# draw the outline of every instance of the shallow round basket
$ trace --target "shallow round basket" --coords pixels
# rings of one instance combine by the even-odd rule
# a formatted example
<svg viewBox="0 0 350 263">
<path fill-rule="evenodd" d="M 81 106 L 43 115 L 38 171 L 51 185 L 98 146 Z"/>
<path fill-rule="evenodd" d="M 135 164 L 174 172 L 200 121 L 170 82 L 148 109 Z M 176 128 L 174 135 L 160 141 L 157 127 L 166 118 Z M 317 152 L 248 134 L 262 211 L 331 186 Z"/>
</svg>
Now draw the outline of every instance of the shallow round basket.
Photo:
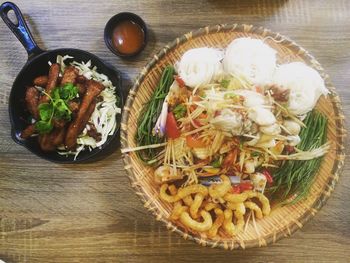
<svg viewBox="0 0 350 263">
<path fill-rule="evenodd" d="M 327 98 L 322 97 L 317 104 L 317 109 L 328 117 L 328 139 L 331 143 L 331 149 L 324 158 L 319 172 L 307 198 L 294 205 L 274 208 L 269 216 L 257 221 L 255 227 L 251 220 L 246 229 L 234 237 L 219 237 L 214 240 L 203 237 L 168 220 L 171 210 L 171 206 L 160 199 L 158 194 L 159 188 L 153 181 L 153 169 L 144 165 L 133 152 L 124 155 L 125 168 L 131 181 L 133 187 L 147 209 L 155 215 L 157 220 L 164 222 L 169 230 L 179 233 L 186 239 L 194 240 L 201 245 L 229 249 L 258 247 L 273 243 L 283 237 L 288 236 L 301 227 L 323 206 L 333 190 L 338 179 L 344 163 L 344 139 L 345 135 L 344 122 L 344 116 L 341 109 L 340 101 L 328 77 L 324 72 L 320 64 L 305 50 L 294 42 L 281 35 L 260 27 L 249 25 L 219 25 L 202 28 L 194 32 L 187 33 L 164 47 L 142 70 L 130 92 L 123 113 L 121 128 L 121 138 L 122 148 L 135 147 L 135 135 L 137 127 L 137 121 L 142 108 L 149 100 L 155 88 L 166 65 L 174 64 L 182 55 L 188 49 L 207 46 L 212 47 L 225 48 L 234 38 L 247 37 L 262 39 L 278 52 L 278 64 L 296 61 L 303 61 L 317 70 L 324 79 L 330 92 Z"/>
</svg>

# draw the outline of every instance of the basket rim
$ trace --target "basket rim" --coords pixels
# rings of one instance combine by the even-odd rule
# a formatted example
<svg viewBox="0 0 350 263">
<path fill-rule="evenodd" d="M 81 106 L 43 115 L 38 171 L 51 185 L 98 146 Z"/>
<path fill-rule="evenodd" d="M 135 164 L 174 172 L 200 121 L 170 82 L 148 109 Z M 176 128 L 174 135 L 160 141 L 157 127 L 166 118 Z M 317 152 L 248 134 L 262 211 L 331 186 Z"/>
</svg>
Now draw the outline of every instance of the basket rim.
<svg viewBox="0 0 350 263">
<path fill-rule="evenodd" d="M 329 97 L 334 111 L 338 117 L 335 121 L 336 127 L 336 157 L 332 166 L 331 173 L 325 186 L 328 187 L 327 191 L 323 191 L 310 207 L 303 212 L 296 221 L 291 222 L 285 227 L 281 231 L 272 233 L 260 239 L 254 239 L 243 242 L 235 241 L 203 239 L 200 237 L 185 232 L 171 221 L 159 214 L 156 207 L 152 206 L 152 200 L 147 200 L 144 190 L 135 180 L 132 165 L 128 154 L 123 154 L 124 167 L 127 172 L 131 185 L 146 208 L 155 216 L 158 221 L 162 221 L 168 229 L 179 234 L 185 239 L 192 240 L 199 244 L 204 246 L 219 247 L 227 249 L 241 249 L 264 246 L 274 243 L 284 237 L 290 236 L 299 229 L 317 213 L 324 205 L 333 191 L 343 169 L 345 156 L 345 143 L 346 131 L 344 122 L 345 118 L 339 97 L 336 92 L 335 88 L 331 82 L 329 77 L 320 64 L 309 52 L 292 40 L 285 36 L 260 26 L 234 23 L 236 24 L 221 24 L 203 27 L 196 30 L 186 33 L 165 45 L 146 65 L 135 80 L 133 85 L 129 92 L 126 103 L 123 110 L 121 125 L 121 149 L 129 147 L 127 139 L 128 134 L 127 125 L 130 110 L 138 90 L 145 77 L 155 64 L 161 59 L 170 51 L 192 39 L 207 34 L 222 32 L 239 32 L 255 34 L 265 37 L 270 37 L 286 46 L 290 49 L 297 50 L 297 54 L 305 61 L 318 71 L 324 80 L 327 87 L 330 91 Z"/>
</svg>

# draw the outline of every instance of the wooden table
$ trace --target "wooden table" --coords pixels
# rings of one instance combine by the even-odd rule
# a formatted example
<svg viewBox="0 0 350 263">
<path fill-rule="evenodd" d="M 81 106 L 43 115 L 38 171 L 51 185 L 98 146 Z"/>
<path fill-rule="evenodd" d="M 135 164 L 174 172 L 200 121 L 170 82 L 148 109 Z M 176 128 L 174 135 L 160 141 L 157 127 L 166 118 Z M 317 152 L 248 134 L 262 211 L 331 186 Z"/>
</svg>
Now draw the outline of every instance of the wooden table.
<svg viewBox="0 0 350 263">
<path fill-rule="evenodd" d="M 58 165 L 39 159 L 11 140 L 8 112 L 8 98 L 13 81 L 26 60 L 26 52 L 4 23 L 0 22 L 0 208 L 0 258 L 8 262 L 166 262 L 171 261 L 192 262 L 196 261 L 253 262 L 271 261 L 276 262 L 324 261 L 345 262 L 350 260 L 350 166 L 346 165 L 338 186 L 325 206 L 312 220 L 290 238 L 286 238 L 269 247 L 236 251 L 228 251 L 203 247 L 169 232 L 146 211 L 131 188 L 124 169 L 119 149 L 106 159 L 96 163 L 81 165 Z M 315 55 L 330 75 L 341 97 L 346 117 L 350 117 L 350 1 L 345 0 L 323 1 L 284 0 L 238 1 L 217 0 L 197 1 L 135 1 L 72 1 L 16 1 L 26 18 L 35 38 L 41 47 L 48 49 L 63 47 L 72 47 L 90 51 L 120 70 L 123 77 L 123 88 L 127 90 L 140 69 L 154 53 L 175 37 L 202 26 L 220 23 L 249 23 L 264 26 L 288 36 Z M 150 40 L 144 52 L 136 58 L 128 61 L 114 56 L 105 46 L 103 40 L 103 27 L 111 16 L 121 11 L 132 11 L 143 17 L 150 28 Z"/>
</svg>

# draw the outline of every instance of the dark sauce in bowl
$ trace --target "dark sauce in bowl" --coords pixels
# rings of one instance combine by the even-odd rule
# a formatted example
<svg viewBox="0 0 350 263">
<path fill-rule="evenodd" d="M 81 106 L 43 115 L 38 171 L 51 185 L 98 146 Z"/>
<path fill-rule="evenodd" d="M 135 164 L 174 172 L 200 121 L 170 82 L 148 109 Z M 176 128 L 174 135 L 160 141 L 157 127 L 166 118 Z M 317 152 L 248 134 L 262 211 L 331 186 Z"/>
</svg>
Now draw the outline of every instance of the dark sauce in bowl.
<svg viewBox="0 0 350 263">
<path fill-rule="evenodd" d="M 138 24 L 133 21 L 129 20 L 124 20 L 126 21 L 122 21 L 116 25 L 113 31 L 112 40 L 113 45 L 120 53 L 129 55 L 135 53 L 140 50 L 144 43 L 144 32 L 142 28 Z"/>
<path fill-rule="evenodd" d="M 133 57 L 140 53 L 146 45 L 147 41 L 147 27 L 145 23 L 142 18 L 137 15 L 133 13 L 128 12 L 124 12 L 116 15 L 111 18 L 107 23 L 105 27 L 104 34 L 104 39 L 107 47 L 115 54 L 119 56 L 124 58 Z"/>
</svg>

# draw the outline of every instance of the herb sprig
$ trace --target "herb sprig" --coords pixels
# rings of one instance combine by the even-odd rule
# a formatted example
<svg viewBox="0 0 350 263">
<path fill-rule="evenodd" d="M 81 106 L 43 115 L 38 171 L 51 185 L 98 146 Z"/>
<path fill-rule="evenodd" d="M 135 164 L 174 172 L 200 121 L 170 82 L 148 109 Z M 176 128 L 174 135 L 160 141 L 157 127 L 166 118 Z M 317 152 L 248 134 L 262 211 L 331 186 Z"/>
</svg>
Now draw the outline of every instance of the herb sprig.
<svg viewBox="0 0 350 263">
<path fill-rule="evenodd" d="M 39 114 L 40 119 L 35 124 L 35 129 L 41 134 L 49 133 L 53 128 L 53 119 L 64 120 L 71 121 L 71 111 L 68 106 L 68 102 L 73 99 L 77 97 L 78 92 L 78 88 L 71 83 L 68 83 L 61 87 L 56 87 L 51 93 L 51 95 L 43 92 L 46 96 L 48 96 L 50 100 L 48 103 L 42 103 L 38 106 Z"/>
</svg>

